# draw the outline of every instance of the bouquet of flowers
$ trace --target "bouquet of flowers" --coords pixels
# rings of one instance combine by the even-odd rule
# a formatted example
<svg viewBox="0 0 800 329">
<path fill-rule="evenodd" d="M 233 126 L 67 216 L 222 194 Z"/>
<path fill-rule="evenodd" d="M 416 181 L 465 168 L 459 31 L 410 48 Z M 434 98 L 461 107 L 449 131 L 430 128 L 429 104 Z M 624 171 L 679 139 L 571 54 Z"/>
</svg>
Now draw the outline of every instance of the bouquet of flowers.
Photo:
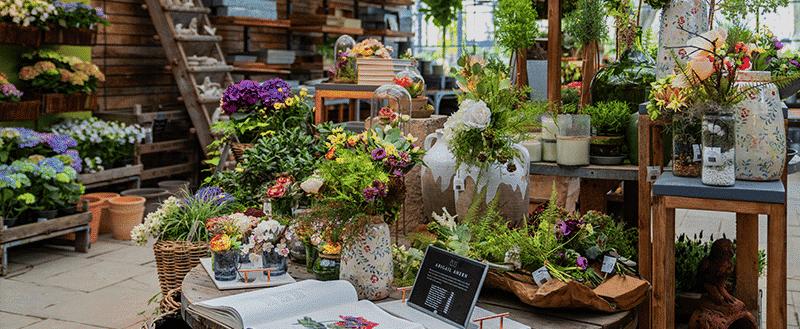
<svg viewBox="0 0 800 329">
<path fill-rule="evenodd" d="M 137 124 L 129 125 L 112 121 L 105 121 L 92 117 L 87 119 L 67 118 L 65 122 L 52 126 L 51 130 L 54 134 L 73 137 L 77 142 L 77 149 L 85 164 L 84 168 L 85 172 L 95 172 L 110 168 L 113 162 L 135 157 L 135 143 L 142 142 L 145 136 L 146 129 L 141 127 Z"/>
<path fill-rule="evenodd" d="M 452 68 L 450 72 L 456 76 L 459 86 L 464 93 L 459 98 L 460 103 L 459 110 L 448 118 L 444 126 L 445 137 L 458 165 L 464 164 L 478 166 L 497 161 L 501 164 L 506 164 L 509 172 L 516 171 L 515 165 L 509 159 L 518 156 L 518 152 L 511 147 L 511 143 L 524 140 L 531 122 L 535 122 L 535 117 L 547 108 L 541 104 L 522 101 L 529 93 L 529 88 L 516 89 L 511 84 L 506 71 L 499 63 L 485 62 L 482 56 L 471 56 L 467 55 L 457 60 L 462 69 Z"/>
<path fill-rule="evenodd" d="M 101 73 L 96 65 L 85 62 L 74 56 L 64 56 L 49 50 L 38 50 L 21 55 L 22 68 L 19 73 L 19 77 L 23 82 L 26 90 L 41 93 L 63 93 L 67 94 L 78 93 L 92 93 L 96 91 L 99 82 L 105 81 L 105 76 Z"/>
<path fill-rule="evenodd" d="M 393 83 L 398 85 L 406 89 L 409 93 L 412 99 L 417 97 L 421 95 L 424 91 L 425 86 L 424 85 L 424 81 L 420 80 L 414 83 L 412 79 L 406 76 L 400 79 L 396 78 L 393 79 Z"/>
<path fill-rule="evenodd" d="M 23 93 L 17 89 L 14 85 L 9 82 L 6 75 L 0 72 L 0 103 L 15 103 L 20 102 L 20 98 L 22 97 Z"/>
<path fill-rule="evenodd" d="M 348 53 L 353 56 L 360 57 L 372 57 L 391 58 L 392 47 L 384 46 L 381 42 L 376 39 L 372 38 L 368 38 L 361 41 L 356 44 Z"/>
<path fill-rule="evenodd" d="M 253 231 L 253 234 L 249 237 L 247 245 L 249 249 L 260 253 L 264 252 L 269 253 L 273 251 L 277 252 L 281 256 L 287 256 L 289 252 L 284 234 L 287 224 L 285 221 L 272 218 L 268 218 L 268 219 L 260 221 Z"/>
<path fill-rule="evenodd" d="M 262 202 L 270 202 L 271 211 L 275 214 L 283 216 L 292 216 L 292 209 L 296 200 L 298 200 L 301 194 L 300 191 L 299 183 L 295 182 L 295 178 L 288 173 L 278 174 L 273 184 L 267 184 L 263 185 L 259 194 L 261 197 Z"/>
<path fill-rule="evenodd" d="M 94 7 L 78 2 L 71 2 L 67 3 L 60 1 L 54 1 L 52 5 L 56 7 L 57 14 L 54 18 L 58 25 L 63 27 L 84 28 L 94 28 L 96 24 L 101 24 L 106 26 L 110 26 L 107 15 L 103 11 L 102 7 Z"/>
<path fill-rule="evenodd" d="M 199 190 L 193 195 L 186 194 L 182 199 L 175 197 L 170 197 L 162 203 L 158 210 L 147 215 L 143 223 L 134 227 L 131 232 L 132 240 L 139 245 L 145 244 L 151 238 L 178 241 L 209 241 L 209 232 L 206 226 L 206 220 L 233 212 L 237 206 L 236 199 L 217 187 L 206 187 Z"/>
<path fill-rule="evenodd" d="M 47 22 L 57 15 L 56 7 L 48 1 L 42 0 L 10 0 L 0 3 L 0 22 L 5 22 L 23 26 L 30 26 L 46 28 Z"/>
<path fill-rule="evenodd" d="M 56 157 L 65 164 L 70 166 L 77 172 L 82 171 L 82 164 L 78 151 L 72 148 L 77 147 L 77 141 L 72 137 L 46 133 L 40 133 L 29 129 L 21 128 L 0 128 L 0 164 L 7 164 L 16 160 L 27 159 L 31 156 Z"/>
</svg>

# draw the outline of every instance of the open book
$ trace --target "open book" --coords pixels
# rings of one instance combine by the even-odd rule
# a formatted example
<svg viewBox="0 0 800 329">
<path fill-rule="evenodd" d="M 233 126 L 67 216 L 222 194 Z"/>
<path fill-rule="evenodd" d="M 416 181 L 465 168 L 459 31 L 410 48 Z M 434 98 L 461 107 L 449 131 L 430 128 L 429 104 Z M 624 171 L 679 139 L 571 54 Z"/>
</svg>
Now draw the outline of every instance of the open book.
<svg viewBox="0 0 800 329">
<path fill-rule="evenodd" d="M 300 282 L 218 298 L 190 305 L 187 310 L 230 328 L 248 328 L 329 329 L 352 328 L 399 329 L 424 329 L 422 325 L 414 323 L 392 316 L 369 301 L 359 301 L 355 289 L 349 282 L 340 280 L 330 281 L 305 280 Z"/>
</svg>

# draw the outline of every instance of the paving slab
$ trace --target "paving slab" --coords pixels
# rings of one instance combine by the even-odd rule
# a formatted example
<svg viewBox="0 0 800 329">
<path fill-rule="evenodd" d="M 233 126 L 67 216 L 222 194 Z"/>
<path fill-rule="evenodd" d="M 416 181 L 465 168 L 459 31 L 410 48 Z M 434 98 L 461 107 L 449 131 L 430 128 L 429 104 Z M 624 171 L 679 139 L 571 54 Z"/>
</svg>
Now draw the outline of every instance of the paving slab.
<svg viewBox="0 0 800 329">
<path fill-rule="evenodd" d="M 11 248 L 8 254 L 10 260 L 16 263 L 31 265 L 37 265 L 48 262 L 63 258 L 62 255 L 34 250 L 23 245 L 19 247 Z"/>
<path fill-rule="evenodd" d="M 42 319 L 33 317 L 16 314 L 9 313 L 5 312 L 0 312 L 0 328 L 7 329 L 15 329 L 22 328 L 29 325 L 42 321 Z"/>
<path fill-rule="evenodd" d="M 160 283 L 158 279 L 157 271 L 148 271 L 148 272 L 134 277 L 114 285 L 117 287 L 121 287 L 140 290 L 153 292 L 154 293 L 160 291 Z"/>
<path fill-rule="evenodd" d="M 8 277 L 17 281 L 21 281 L 37 283 L 46 283 L 46 279 L 59 274 L 69 272 L 76 269 L 84 268 L 97 263 L 101 261 L 74 257 L 63 257 L 61 258 L 34 266 L 33 269 L 23 274 Z"/>
<path fill-rule="evenodd" d="M 25 273 L 33 268 L 33 265 L 30 265 L 13 262 L 9 262 L 8 265 L 7 271 L 9 277 Z"/>
<path fill-rule="evenodd" d="M 75 251 L 73 246 L 51 245 L 44 245 L 37 248 L 38 251 L 44 251 L 50 253 L 73 257 L 84 258 L 91 258 L 116 250 L 124 248 L 126 245 L 110 243 L 94 243 L 86 253 Z"/>
<path fill-rule="evenodd" d="M 68 321 L 64 321 L 52 319 L 47 319 L 23 328 L 26 329 L 79 329 L 106 328 L 80 323 Z"/>
<path fill-rule="evenodd" d="M 143 265 L 154 261 L 154 254 L 152 246 L 123 246 L 122 248 L 96 256 L 94 259 L 114 261 L 137 265 Z"/>
<path fill-rule="evenodd" d="M 12 313 L 21 314 L 43 318 L 48 318 L 51 314 L 46 311 L 49 307 L 62 303 L 71 303 L 77 298 L 85 294 L 80 292 L 54 287 L 44 286 L 32 283 L 16 281 L 11 279 L 0 279 L 0 311 Z"/>
<path fill-rule="evenodd" d="M 55 304 L 39 312 L 43 317 L 75 322 L 110 328 L 124 328 L 145 320 L 157 306 L 157 304 L 146 305 L 148 301 L 155 293 L 138 290 L 112 286 L 89 293 L 81 293 L 68 301 Z M 144 315 L 136 314 L 145 311 Z"/>
<path fill-rule="evenodd" d="M 87 292 L 94 291 L 126 280 L 141 274 L 152 271 L 150 267 L 138 266 L 120 262 L 106 261 L 101 261 L 85 267 L 81 267 L 50 277 L 44 284 Z"/>
</svg>

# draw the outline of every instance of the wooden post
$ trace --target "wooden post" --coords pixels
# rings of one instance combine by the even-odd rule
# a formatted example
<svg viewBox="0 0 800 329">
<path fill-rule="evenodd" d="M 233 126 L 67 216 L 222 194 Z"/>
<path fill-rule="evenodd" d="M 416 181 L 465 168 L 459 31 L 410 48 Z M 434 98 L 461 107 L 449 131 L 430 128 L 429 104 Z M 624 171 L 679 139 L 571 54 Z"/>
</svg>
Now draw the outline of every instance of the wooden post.
<svg viewBox="0 0 800 329">
<path fill-rule="evenodd" d="M 521 48 L 516 50 L 516 63 L 517 61 L 516 70 L 516 77 L 517 91 L 524 87 L 528 85 L 527 64 L 527 48 Z"/>
<path fill-rule="evenodd" d="M 548 2 L 548 45 L 547 58 L 548 62 L 547 93 L 547 99 L 552 102 L 560 106 L 561 102 L 561 50 L 562 46 L 561 41 L 561 14 L 560 1 L 552 0 Z"/>
<path fill-rule="evenodd" d="M 598 52 L 598 43 L 594 41 L 583 46 L 584 59 L 582 66 L 581 100 L 580 101 L 581 107 L 587 106 L 591 101 L 591 93 L 590 88 L 591 82 L 597 70 L 597 63 L 596 59 Z"/>
</svg>

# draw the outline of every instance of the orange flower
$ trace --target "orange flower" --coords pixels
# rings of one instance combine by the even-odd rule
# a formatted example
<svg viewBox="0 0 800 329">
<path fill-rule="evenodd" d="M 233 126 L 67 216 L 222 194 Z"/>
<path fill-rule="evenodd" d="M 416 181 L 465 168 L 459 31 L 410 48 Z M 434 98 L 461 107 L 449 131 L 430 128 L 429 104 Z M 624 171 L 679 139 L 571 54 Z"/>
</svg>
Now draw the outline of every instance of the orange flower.
<svg viewBox="0 0 800 329">
<path fill-rule="evenodd" d="M 218 252 L 230 249 L 231 243 L 230 237 L 225 234 L 219 234 L 212 239 L 209 244 L 210 249 L 215 252 Z"/>
</svg>

